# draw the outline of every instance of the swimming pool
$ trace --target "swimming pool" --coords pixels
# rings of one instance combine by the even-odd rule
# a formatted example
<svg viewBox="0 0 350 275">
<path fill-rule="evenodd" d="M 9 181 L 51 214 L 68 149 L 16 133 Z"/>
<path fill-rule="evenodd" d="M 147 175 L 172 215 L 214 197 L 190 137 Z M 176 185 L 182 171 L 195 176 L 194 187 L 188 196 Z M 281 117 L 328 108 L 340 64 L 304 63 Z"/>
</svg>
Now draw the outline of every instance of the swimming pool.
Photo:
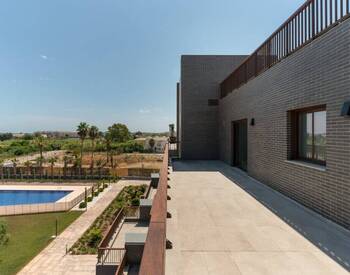
<svg viewBox="0 0 350 275">
<path fill-rule="evenodd" d="M 0 206 L 16 205 L 29 204 L 33 204 L 52 203 L 57 201 L 61 199 L 73 191 L 68 191 L 46 190 L 0 190 Z"/>
</svg>

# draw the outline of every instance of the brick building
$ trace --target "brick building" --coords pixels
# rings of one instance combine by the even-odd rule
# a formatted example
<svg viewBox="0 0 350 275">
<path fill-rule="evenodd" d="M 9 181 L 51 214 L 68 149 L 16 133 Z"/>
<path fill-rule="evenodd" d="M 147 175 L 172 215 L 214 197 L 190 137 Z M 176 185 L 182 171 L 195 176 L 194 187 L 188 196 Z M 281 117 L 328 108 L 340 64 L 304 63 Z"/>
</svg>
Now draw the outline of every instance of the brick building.
<svg viewBox="0 0 350 275">
<path fill-rule="evenodd" d="M 254 53 L 248 58 L 244 56 L 196 56 L 186 55 L 181 57 L 181 77 L 178 86 L 178 123 L 179 154 L 181 159 L 212 160 L 220 160 L 243 169 L 250 175 L 289 197 L 345 227 L 350 228 L 350 61 L 350 26 L 349 11 L 343 10 L 326 24 L 321 22 L 322 13 L 316 18 L 310 16 L 318 13 L 321 7 L 309 5 L 314 1 L 309 1 L 289 19 Z M 309 14 L 309 23 L 305 34 L 303 22 L 304 13 Z"/>
</svg>

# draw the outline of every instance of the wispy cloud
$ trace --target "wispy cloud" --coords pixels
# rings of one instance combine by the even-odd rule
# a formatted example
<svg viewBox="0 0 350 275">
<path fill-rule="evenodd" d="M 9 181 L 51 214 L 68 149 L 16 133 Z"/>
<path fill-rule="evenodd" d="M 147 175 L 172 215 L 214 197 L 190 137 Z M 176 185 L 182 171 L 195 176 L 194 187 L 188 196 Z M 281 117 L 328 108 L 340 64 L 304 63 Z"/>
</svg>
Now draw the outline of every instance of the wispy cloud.
<svg viewBox="0 0 350 275">
<path fill-rule="evenodd" d="M 49 59 L 48 58 L 48 56 L 46 55 L 40 55 L 41 58 L 45 60 Z"/>
<path fill-rule="evenodd" d="M 151 113 L 151 110 L 147 109 L 141 109 L 140 108 L 139 113 L 144 114 L 146 114 Z"/>
</svg>

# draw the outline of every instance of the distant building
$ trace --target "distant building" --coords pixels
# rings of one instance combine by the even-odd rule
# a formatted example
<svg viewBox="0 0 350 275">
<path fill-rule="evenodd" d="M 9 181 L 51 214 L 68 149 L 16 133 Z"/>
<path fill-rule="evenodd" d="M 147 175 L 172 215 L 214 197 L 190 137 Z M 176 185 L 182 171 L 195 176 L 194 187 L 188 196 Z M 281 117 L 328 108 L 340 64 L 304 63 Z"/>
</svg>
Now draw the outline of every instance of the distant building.
<svg viewBox="0 0 350 275">
<path fill-rule="evenodd" d="M 152 148 L 150 144 L 150 140 L 153 139 L 154 141 L 153 151 L 156 153 L 160 153 L 164 152 L 164 150 L 165 146 L 168 141 L 168 137 L 163 136 L 159 137 L 158 136 L 154 137 L 145 137 L 137 138 L 134 140 L 140 144 L 142 144 L 145 150 L 152 150 Z"/>
</svg>

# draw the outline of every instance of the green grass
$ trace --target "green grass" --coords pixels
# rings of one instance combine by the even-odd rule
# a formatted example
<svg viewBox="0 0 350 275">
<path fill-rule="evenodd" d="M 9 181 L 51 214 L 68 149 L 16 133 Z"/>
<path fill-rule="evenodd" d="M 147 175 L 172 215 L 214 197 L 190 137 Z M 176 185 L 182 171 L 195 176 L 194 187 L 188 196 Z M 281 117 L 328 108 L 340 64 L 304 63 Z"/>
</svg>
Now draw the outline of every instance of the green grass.
<svg viewBox="0 0 350 275">
<path fill-rule="evenodd" d="M 59 234 L 83 213 L 79 211 L 71 211 L 69 212 L 51 213 L 28 215 L 6 217 L 0 218 L 8 224 L 8 232 L 10 235 L 10 239 L 7 245 L 0 247 L 0 275 L 6 275 L 15 274 L 33 258 L 44 248 L 50 243 L 52 235 L 55 235 L 55 222 L 57 217 Z"/>
</svg>

